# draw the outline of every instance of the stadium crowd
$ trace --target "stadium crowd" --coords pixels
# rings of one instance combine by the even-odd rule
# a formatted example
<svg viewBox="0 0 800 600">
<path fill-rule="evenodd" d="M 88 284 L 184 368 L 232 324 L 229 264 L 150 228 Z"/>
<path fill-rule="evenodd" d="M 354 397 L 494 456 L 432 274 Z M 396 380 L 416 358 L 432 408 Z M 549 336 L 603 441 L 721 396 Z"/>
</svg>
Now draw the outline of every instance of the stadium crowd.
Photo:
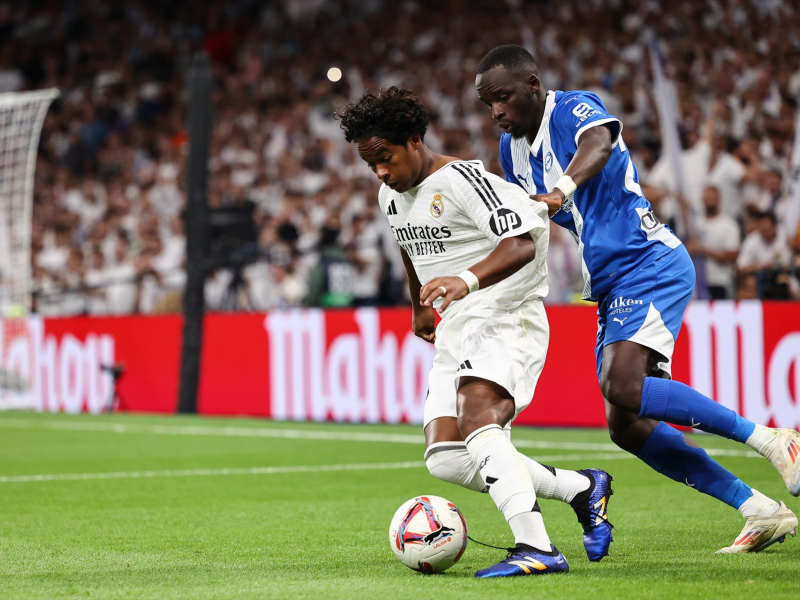
<svg viewBox="0 0 800 600">
<path fill-rule="evenodd" d="M 800 264 L 800 190 L 792 190 L 791 158 L 800 92 L 800 10 L 791 0 L 676 0 L 560 0 L 556 2 L 500 2 L 348 0 L 207 1 L 53 2 L 0 3 L 0 93 L 57 86 L 63 93 L 45 118 L 36 170 L 32 245 L 38 311 L 49 315 L 178 311 L 185 274 L 184 210 L 187 146 L 185 72 L 194 53 L 206 50 L 214 73 L 214 115 L 208 192 L 211 209 L 240 208 L 255 219 L 254 239 L 225 254 L 206 282 L 209 308 L 263 310 L 277 307 L 397 304 L 407 301 L 402 264 L 394 241 L 377 206 L 375 177 L 346 143 L 331 113 L 366 89 L 396 85 L 417 90 L 432 114 L 426 140 L 436 152 L 482 160 L 493 173 L 502 173 L 496 156 L 500 132 L 474 92 L 475 68 L 486 51 L 502 43 L 521 43 L 535 54 L 547 89 L 591 89 L 624 124 L 624 143 L 631 149 L 646 196 L 704 266 L 699 296 L 719 298 L 788 298 L 800 295 L 795 275 Z M 682 143 L 683 193 L 662 147 L 648 47 L 656 41 L 674 88 Z M 565 232 L 554 226 L 549 256 L 551 303 L 575 302 L 582 287 L 577 246 Z M 331 66 L 343 70 L 340 82 L 325 77 Z"/>
</svg>

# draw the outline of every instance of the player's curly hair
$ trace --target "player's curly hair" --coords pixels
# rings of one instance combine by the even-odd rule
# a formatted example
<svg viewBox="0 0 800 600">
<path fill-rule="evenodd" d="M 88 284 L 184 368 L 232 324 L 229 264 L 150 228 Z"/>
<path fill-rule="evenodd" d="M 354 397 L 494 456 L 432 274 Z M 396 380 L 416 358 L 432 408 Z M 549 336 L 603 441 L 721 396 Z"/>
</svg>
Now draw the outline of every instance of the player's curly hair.
<svg viewBox="0 0 800 600">
<path fill-rule="evenodd" d="M 367 92 L 356 101 L 348 104 L 342 109 L 334 114 L 334 118 L 339 119 L 347 141 L 352 142 L 377 137 L 387 140 L 391 144 L 405 146 L 412 135 L 417 132 L 423 140 L 429 122 L 427 111 L 419 99 L 413 92 L 393 86 L 389 88 Z"/>
</svg>

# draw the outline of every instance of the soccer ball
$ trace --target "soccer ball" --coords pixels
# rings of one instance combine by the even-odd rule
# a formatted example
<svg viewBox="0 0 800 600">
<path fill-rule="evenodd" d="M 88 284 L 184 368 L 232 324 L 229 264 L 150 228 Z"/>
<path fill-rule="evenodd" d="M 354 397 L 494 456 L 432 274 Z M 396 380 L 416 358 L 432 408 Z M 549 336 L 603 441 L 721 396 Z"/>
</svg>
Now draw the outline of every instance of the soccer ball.
<svg viewBox="0 0 800 600">
<path fill-rule="evenodd" d="M 413 570 L 426 573 L 441 573 L 453 565 L 462 557 L 467 545 L 467 524 L 462 514 L 454 504 L 443 498 L 431 495 L 411 498 L 399 508 L 392 519 L 389 532 L 389 540 L 393 552 L 402 563 Z"/>
</svg>

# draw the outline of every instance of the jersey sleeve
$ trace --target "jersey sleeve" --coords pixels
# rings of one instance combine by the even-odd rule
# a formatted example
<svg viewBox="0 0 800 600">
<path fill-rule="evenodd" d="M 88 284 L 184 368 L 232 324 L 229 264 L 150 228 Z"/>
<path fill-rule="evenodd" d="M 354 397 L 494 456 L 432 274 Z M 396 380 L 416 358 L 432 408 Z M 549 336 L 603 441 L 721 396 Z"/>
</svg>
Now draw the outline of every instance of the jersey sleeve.
<svg viewBox="0 0 800 600">
<path fill-rule="evenodd" d="M 612 126 L 612 144 L 616 146 L 622 129 L 622 123 L 615 117 L 609 114 L 599 97 L 589 92 L 566 92 L 567 99 L 556 107 L 553 112 L 552 121 L 564 142 L 570 146 L 567 150 L 572 154 L 576 151 L 580 136 L 587 130 L 593 127 L 604 125 Z"/>
<path fill-rule="evenodd" d="M 547 215 L 547 206 L 543 203 L 532 202 L 525 191 L 520 187 L 486 171 L 478 163 L 472 162 L 453 163 L 450 176 L 455 198 L 463 212 L 481 231 L 490 240 L 496 245 L 503 239 L 529 233 L 535 241 L 549 226 Z"/>
</svg>

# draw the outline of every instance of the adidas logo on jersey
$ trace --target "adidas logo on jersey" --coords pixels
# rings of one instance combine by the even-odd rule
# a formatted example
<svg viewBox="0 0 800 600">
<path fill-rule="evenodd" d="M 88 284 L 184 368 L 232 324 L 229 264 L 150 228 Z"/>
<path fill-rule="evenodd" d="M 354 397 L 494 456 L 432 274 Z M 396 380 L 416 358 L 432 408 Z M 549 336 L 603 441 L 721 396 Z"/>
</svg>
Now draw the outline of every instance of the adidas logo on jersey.
<svg viewBox="0 0 800 600">
<path fill-rule="evenodd" d="M 469 360 L 466 360 L 460 364 L 457 370 L 458 371 L 466 369 L 471 369 L 473 368 Z"/>
<path fill-rule="evenodd" d="M 386 214 L 387 216 L 392 215 L 397 215 L 397 211 L 394 198 L 392 199 L 387 209 Z"/>
</svg>

